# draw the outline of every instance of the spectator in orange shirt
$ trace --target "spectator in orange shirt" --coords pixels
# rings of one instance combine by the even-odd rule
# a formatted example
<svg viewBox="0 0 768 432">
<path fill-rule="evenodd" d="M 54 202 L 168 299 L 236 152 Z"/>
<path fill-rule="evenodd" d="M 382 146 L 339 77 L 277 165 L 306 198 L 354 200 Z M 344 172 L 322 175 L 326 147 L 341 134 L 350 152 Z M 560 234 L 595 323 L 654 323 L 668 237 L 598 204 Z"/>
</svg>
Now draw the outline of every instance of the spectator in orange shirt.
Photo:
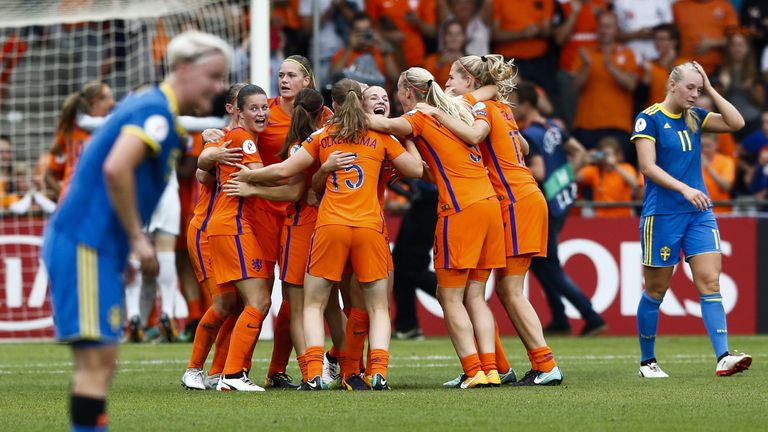
<svg viewBox="0 0 768 432">
<path fill-rule="evenodd" d="M 655 59 L 643 61 L 641 66 L 639 96 L 636 101 L 645 107 L 664 100 L 666 96 L 666 88 L 669 74 L 674 66 L 684 62 L 678 55 L 679 39 L 679 32 L 674 24 L 660 24 L 652 29 L 654 47 L 659 56 Z M 643 111 L 643 107 L 636 107 L 635 112 Z"/>
<path fill-rule="evenodd" d="M 551 35 L 555 9 L 555 0 L 518 0 L 513 2 L 509 1 L 496 1 L 493 5 L 493 13 L 494 21 L 493 32 L 494 52 L 502 55 L 508 59 L 513 58 L 521 77 L 537 84 L 550 94 L 555 94 L 556 83 L 554 79 L 555 67 L 549 55 L 549 39 Z"/>
<path fill-rule="evenodd" d="M 408 67 L 421 64 L 426 54 L 425 38 L 434 38 L 436 34 L 436 22 L 437 6 L 435 0 L 366 0 L 366 10 L 375 26 L 392 45 L 401 48 L 402 57 L 401 66 Z"/>
<path fill-rule="evenodd" d="M 722 59 L 721 49 L 726 45 L 726 28 L 738 26 L 738 20 L 735 9 L 728 0 L 679 0 L 673 4 L 674 21 L 680 31 L 681 39 L 680 55 L 696 61 L 703 66 L 704 70 L 709 74 L 713 72 Z"/>
<path fill-rule="evenodd" d="M 730 200 L 730 194 L 735 178 L 735 165 L 733 159 L 718 153 L 718 144 L 717 135 L 712 133 L 704 133 L 701 137 L 701 157 L 703 176 L 707 191 L 712 201 L 717 201 Z M 715 213 L 730 213 L 732 206 L 716 206 L 712 207 Z"/>
<path fill-rule="evenodd" d="M 608 9 L 610 1 L 606 0 L 563 0 L 558 2 L 555 17 L 555 27 L 553 31 L 554 43 L 560 47 L 559 64 L 559 69 L 556 75 L 558 101 L 555 105 L 559 110 L 556 116 L 564 119 L 568 128 L 572 126 L 578 93 L 572 89 L 571 74 L 577 70 L 574 66 L 580 47 L 594 47 L 597 43 L 597 16 Z"/>
<path fill-rule="evenodd" d="M 613 136 L 621 143 L 626 160 L 633 165 L 636 161 L 636 154 L 628 136 L 631 131 L 633 102 L 633 93 L 637 83 L 637 67 L 633 52 L 626 47 L 615 42 L 618 32 L 617 16 L 610 12 L 603 12 L 598 19 L 598 45 L 590 49 L 580 48 L 580 54 L 575 63 L 578 71 L 573 75 L 573 86 L 580 93 L 574 123 L 574 136 L 588 149 L 594 148 L 599 140 L 606 136 Z"/>
<path fill-rule="evenodd" d="M 369 85 L 384 86 L 385 82 L 396 82 L 399 75 L 398 69 L 385 43 L 373 29 L 371 19 L 364 13 L 357 13 L 353 19 L 351 32 L 348 43 L 345 47 L 336 52 L 332 58 L 329 70 L 329 75 L 333 82 L 345 77 Z"/>
<path fill-rule="evenodd" d="M 442 49 L 438 52 L 430 55 L 424 61 L 424 68 L 432 73 L 436 82 L 442 86 L 445 85 L 449 77 L 452 64 L 460 58 L 464 56 L 465 36 L 464 29 L 461 23 L 455 19 L 450 19 L 443 24 L 442 39 Z"/>
<path fill-rule="evenodd" d="M 728 32 L 726 48 L 723 60 L 715 74 L 714 86 L 742 115 L 746 123 L 745 127 L 734 134 L 737 140 L 744 138 L 760 127 L 760 114 L 765 101 L 765 87 L 761 81 L 754 52 L 746 29 L 733 29 Z"/>
<path fill-rule="evenodd" d="M 637 172 L 633 166 L 624 162 L 621 146 L 614 137 L 606 137 L 600 140 L 596 150 L 591 153 L 592 163 L 579 170 L 576 179 L 579 184 L 591 188 L 593 202 L 626 202 L 634 200 L 639 185 Z M 595 217 L 628 217 L 634 214 L 631 206 L 625 207 L 595 207 Z"/>
<path fill-rule="evenodd" d="M 0 209 L 8 208 L 12 204 L 20 199 L 17 188 L 12 167 L 13 157 L 13 153 L 10 136 L 0 135 Z"/>
</svg>

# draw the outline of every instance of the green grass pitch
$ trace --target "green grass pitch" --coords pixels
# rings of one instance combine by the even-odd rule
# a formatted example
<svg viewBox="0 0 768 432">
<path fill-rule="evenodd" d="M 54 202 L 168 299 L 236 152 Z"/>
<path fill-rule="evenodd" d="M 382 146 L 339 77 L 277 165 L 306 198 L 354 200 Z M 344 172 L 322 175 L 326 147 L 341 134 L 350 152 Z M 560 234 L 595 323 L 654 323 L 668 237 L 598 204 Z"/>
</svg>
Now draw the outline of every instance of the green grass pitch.
<svg viewBox="0 0 768 432">
<path fill-rule="evenodd" d="M 448 431 L 540 430 L 545 431 L 768 431 L 768 373 L 763 366 L 768 355 L 768 336 L 731 336 L 730 346 L 754 355 L 752 370 L 731 377 L 717 378 L 714 373 L 715 363 L 707 337 L 695 337 L 660 337 L 656 346 L 661 365 L 671 378 L 664 380 L 643 380 L 637 377 L 638 349 L 635 337 L 553 338 L 549 340 L 565 378 L 563 386 L 542 388 L 442 389 L 441 383 L 458 375 L 460 365 L 447 338 L 430 338 L 425 341 L 392 341 L 389 380 L 394 390 L 382 393 L 333 391 L 308 393 L 276 390 L 258 394 L 224 393 L 182 390 L 180 380 L 192 345 L 188 344 L 125 345 L 120 348 L 121 363 L 108 402 L 111 431 L 301 430 L 332 431 Z M 0 344 L 0 428 L 4 431 L 68 431 L 68 388 L 71 377 L 71 359 L 68 347 L 51 344 Z M 529 368 L 523 347 L 516 338 L 504 339 L 513 366 L 520 376 Z M 259 342 L 254 355 L 253 380 L 261 384 L 271 350 L 271 342 Z M 299 375 L 294 359 L 288 373 Z"/>
</svg>

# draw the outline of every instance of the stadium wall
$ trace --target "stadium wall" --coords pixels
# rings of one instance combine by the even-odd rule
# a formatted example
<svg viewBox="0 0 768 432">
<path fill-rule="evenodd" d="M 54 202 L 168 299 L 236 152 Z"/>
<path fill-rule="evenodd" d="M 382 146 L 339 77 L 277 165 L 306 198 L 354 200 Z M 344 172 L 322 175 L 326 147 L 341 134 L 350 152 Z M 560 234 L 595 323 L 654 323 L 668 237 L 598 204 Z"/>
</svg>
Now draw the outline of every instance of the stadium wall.
<svg viewBox="0 0 768 432">
<path fill-rule="evenodd" d="M 635 313 L 641 290 L 641 250 L 639 244 L 639 220 L 635 218 L 609 219 L 571 218 L 561 234 L 560 257 L 569 275 L 592 300 L 595 309 L 603 315 L 609 325 L 608 335 L 634 335 L 636 330 Z M 0 340 L 53 337 L 51 310 L 45 270 L 40 264 L 39 252 L 42 241 L 42 223 L 18 223 L 18 218 L 3 218 L 0 222 Z M 723 218 L 719 220 L 723 253 L 722 293 L 729 322 L 729 332 L 735 334 L 768 333 L 768 220 L 749 218 Z M 677 266 L 670 291 L 661 308 L 660 334 L 700 334 L 704 331 L 700 317 L 700 309 L 688 266 Z M 446 335 L 439 305 L 435 299 L 417 291 L 419 320 L 425 335 Z M 549 321 L 549 312 L 541 290 L 535 278 L 528 278 L 526 289 L 544 324 Z M 486 294 L 504 333 L 511 334 L 513 330 L 492 290 L 494 281 L 490 281 Z M 396 238 L 399 220 L 391 217 L 388 221 L 392 238 Z M 567 314 L 575 320 L 579 315 L 572 306 L 567 305 Z M 578 321 L 572 321 L 573 327 L 578 330 Z"/>
</svg>

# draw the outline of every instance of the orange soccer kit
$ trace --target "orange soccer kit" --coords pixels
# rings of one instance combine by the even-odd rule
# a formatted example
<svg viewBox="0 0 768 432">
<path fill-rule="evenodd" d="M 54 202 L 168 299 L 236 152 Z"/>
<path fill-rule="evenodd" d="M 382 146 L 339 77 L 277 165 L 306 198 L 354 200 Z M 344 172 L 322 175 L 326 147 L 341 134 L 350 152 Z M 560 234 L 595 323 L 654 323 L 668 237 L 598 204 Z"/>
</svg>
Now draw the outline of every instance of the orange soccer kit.
<svg viewBox="0 0 768 432">
<path fill-rule="evenodd" d="M 285 230 L 285 218 L 292 203 L 273 201 L 257 198 L 255 200 L 258 229 L 256 235 L 265 255 L 266 265 L 270 272 L 271 278 L 280 251 L 281 239 Z M 281 162 L 279 153 L 285 141 L 291 122 L 291 114 L 282 109 L 280 96 L 269 99 L 269 105 L 270 113 L 267 127 L 259 136 L 259 153 L 265 166 Z M 284 298 L 274 324 L 274 333 L 275 337 L 272 356 L 268 370 L 268 376 L 281 372 L 285 372 L 293 346 L 290 336 L 290 307 Z M 325 106 L 322 118 L 323 122 L 332 115 L 332 111 Z M 295 232 L 295 228 L 290 229 Z"/>
<path fill-rule="evenodd" d="M 317 161 L 324 162 L 330 153 L 337 150 L 356 153 L 355 163 L 349 168 L 332 173 L 327 180 L 326 191 L 319 209 L 315 232 L 312 237 L 307 272 L 312 275 L 334 281 L 340 281 L 346 263 L 349 258 L 359 282 L 371 282 L 386 278 L 389 247 L 383 235 L 384 221 L 377 195 L 377 190 L 382 164 L 385 159 L 393 160 L 406 151 L 396 139 L 386 134 L 369 131 L 355 142 L 331 136 L 332 129 L 327 128 L 305 140 L 304 147 Z M 306 347 L 307 377 L 321 375 L 323 346 Z M 371 375 L 378 373 L 386 377 L 389 353 L 385 350 L 375 348 L 371 353 Z"/>
<path fill-rule="evenodd" d="M 482 156 L 476 147 L 470 147 L 430 116 L 418 111 L 411 111 L 403 116 L 411 125 L 415 142 L 424 160 L 429 167 L 438 189 L 438 222 L 435 235 L 434 252 L 434 264 L 440 288 L 464 288 L 470 278 L 487 279 L 488 269 L 504 267 L 503 226 L 497 198 L 482 162 Z M 470 270 L 485 269 L 484 274 L 470 275 Z"/>
<path fill-rule="evenodd" d="M 63 131 L 58 131 L 54 139 L 54 147 L 59 150 L 50 152 L 49 167 L 57 177 L 61 179 L 62 184 L 59 201 L 64 197 L 68 188 L 69 181 L 74 172 L 75 167 L 85 145 L 90 137 L 90 133 L 80 128 L 74 124 L 68 134 Z"/>
<path fill-rule="evenodd" d="M 227 196 L 219 190 L 214 201 L 212 215 L 207 226 L 207 230 L 213 265 L 213 271 L 217 284 L 225 284 L 251 278 L 269 279 L 270 275 L 262 249 L 256 235 L 256 215 L 253 199 L 249 198 Z M 232 338 L 223 372 L 226 375 L 235 374 L 249 369 L 253 350 L 259 335 L 264 317 L 256 308 L 246 305 L 236 322 L 232 334 Z M 221 141 L 232 141 L 232 146 L 242 148 L 243 158 L 242 165 L 261 164 L 261 159 L 257 149 L 256 138 L 243 128 L 238 127 L 226 133 Z M 217 184 L 219 188 L 237 169 L 233 166 L 218 164 L 216 170 Z"/>
</svg>

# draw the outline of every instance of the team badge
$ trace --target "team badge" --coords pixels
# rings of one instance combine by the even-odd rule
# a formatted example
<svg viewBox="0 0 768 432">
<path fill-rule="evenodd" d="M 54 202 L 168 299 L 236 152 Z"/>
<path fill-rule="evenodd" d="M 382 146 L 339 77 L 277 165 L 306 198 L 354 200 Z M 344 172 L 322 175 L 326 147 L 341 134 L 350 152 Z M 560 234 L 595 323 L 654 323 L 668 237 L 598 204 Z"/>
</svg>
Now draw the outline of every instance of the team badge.
<svg viewBox="0 0 768 432">
<path fill-rule="evenodd" d="M 258 259 L 253 259 L 251 264 L 254 270 L 255 270 L 258 272 L 260 272 L 262 268 L 262 260 L 257 258 Z"/>
<path fill-rule="evenodd" d="M 113 306 L 109 311 L 108 315 L 109 319 L 109 324 L 112 331 L 117 331 L 121 326 L 123 322 L 122 314 L 120 306 Z"/>
<path fill-rule="evenodd" d="M 148 136 L 157 142 L 161 142 L 167 138 L 169 131 L 169 125 L 167 119 L 161 115 L 157 114 L 149 117 L 144 121 L 143 129 Z"/>
<path fill-rule="evenodd" d="M 243 144 L 242 148 L 244 153 L 247 154 L 252 154 L 256 153 L 257 149 L 256 144 L 251 140 L 246 140 Z"/>
<path fill-rule="evenodd" d="M 635 124 L 635 131 L 638 132 L 644 131 L 647 125 L 645 119 L 641 118 L 638 118 Z"/>
<path fill-rule="evenodd" d="M 666 262 L 669 258 L 671 254 L 671 249 L 667 246 L 663 246 L 660 250 L 660 255 L 662 259 L 662 261 Z"/>
</svg>

